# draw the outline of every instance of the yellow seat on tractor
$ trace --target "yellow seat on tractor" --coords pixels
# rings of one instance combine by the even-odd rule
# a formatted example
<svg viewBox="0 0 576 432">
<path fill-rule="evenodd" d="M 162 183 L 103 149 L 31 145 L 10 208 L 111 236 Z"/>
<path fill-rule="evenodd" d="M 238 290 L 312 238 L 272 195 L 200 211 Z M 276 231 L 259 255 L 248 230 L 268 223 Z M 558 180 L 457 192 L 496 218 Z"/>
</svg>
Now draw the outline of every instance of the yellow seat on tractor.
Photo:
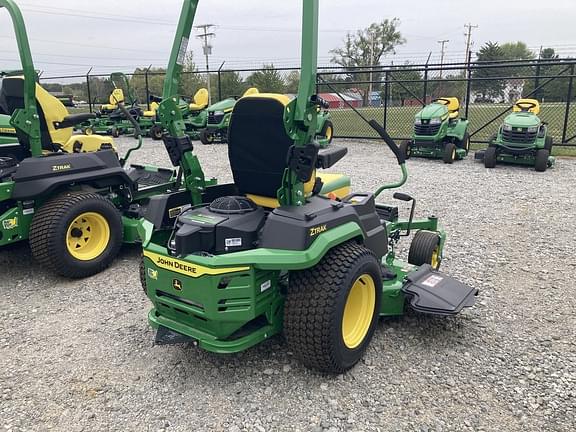
<svg viewBox="0 0 576 432">
<path fill-rule="evenodd" d="M 287 164 L 287 156 L 294 142 L 285 129 L 285 117 L 291 98 L 281 94 L 260 93 L 245 96 L 238 100 L 232 112 L 228 135 L 228 153 L 234 181 L 240 193 L 248 197 L 258 205 L 268 208 L 275 208 L 279 206 L 277 194 L 282 185 L 282 180 Z M 305 184 L 305 195 L 321 194 L 336 198 L 342 198 L 350 194 L 350 179 L 345 175 L 329 173 L 318 173 L 314 172 Z M 341 155 L 345 154 L 346 149 L 342 148 Z"/>
<path fill-rule="evenodd" d="M 96 135 L 73 135 L 74 126 L 96 116 L 91 113 L 83 113 L 71 115 L 61 101 L 48 92 L 37 83 L 35 93 L 40 121 L 41 140 L 43 152 L 48 153 L 61 151 L 68 153 L 91 152 L 101 150 L 112 149 L 116 150 L 112 137 Z M 9 113 L 13 113 L 17 109 L 24 109 L 24 78 L 20 76 L 6 77 L 2 80 L 1 98 Z M 29 152 L 30 146 L 27 134 L 18 133 L 19 142 Z"/>
<path fill-rule="evenodd" d="M 450 120 L 459 118 L 459 112 L 460 104 L 458 98 L 454 97 L 444 97 L 440 98 L 437 98 L 434 102 L 446 105 L 448 110 Z"/>
<path fill-rule="evenodd" d="M 208 106 L 209 100 L 209 94 L 207 88 L 201 88 L 194 94 L 193 102 L 189 104 L 189 111 L 200 111 L 204 109 Z"/>
<path fill-rule="evenodd" d="M 248 88 L 244 93 L 242 97 L 245 97 L 254 95 L 259 94 L 259 92 L 258 88 L 254 87 L 250 87 L 252 88 Z"/>
<path fill-rule="evenodd" d="M 103 104 L 101 107 L 101 111 L 113 111 L 117 109 L 118 107 L 118 103 L 123 103 L 125 100 L 123 90 L 119 88 L 115 88 L 112 92 L 109 97 L 109 103 L 107 104 Z"/>
<path fill-rule="evenodd" d="M 518 100 L 513 107 L 513 112 L 521 112 L 523 111 L 532 113 L 538 115 L 540 111 L 540 106 L 539 102 L 535 99 L 523 99 Z"/>
<path fill-rule="evenodd" d="M 143 117 L 151 118 L 155 118 L 156 117 L 156 113 L 159 106 L 160 105 L 156 102 L 151 102 L 150 105 L 150 110 L 144 111 L 143 113 Z"/>
</svg>

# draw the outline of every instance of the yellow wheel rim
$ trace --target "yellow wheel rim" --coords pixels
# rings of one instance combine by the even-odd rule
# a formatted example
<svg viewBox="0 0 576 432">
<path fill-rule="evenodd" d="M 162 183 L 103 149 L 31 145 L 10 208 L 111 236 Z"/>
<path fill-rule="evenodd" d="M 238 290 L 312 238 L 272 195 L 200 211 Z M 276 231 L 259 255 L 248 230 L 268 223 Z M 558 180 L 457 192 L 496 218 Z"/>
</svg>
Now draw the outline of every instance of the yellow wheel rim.
<svg viewBox="0 0 576 432">
<path fill-rule="evenodd" d="M 376 298 L 374 278 L 367 274 L 362 274 L 354 283 L 348 295 L 344 310 L 342 325 L 342 334 L 344 343 L 348 349 L 352 349 L 356 348 L 362 343 L 366 336 L 373 318 Z"/>
<path fill-rule="evenodd" d="M 93 212 L 87 212 L 81 214 L 72 221 L 68 228 L 66 237 L 67 249 L 71 256 L 78 260 L 85 261 L 93 260 L 102 254 L 108 246 L 110 239 L 110 228 L 108 222 L 101 214 Z"/>
<path fill-rule="evenodd" d="M 93 130 L 90 128 L 86 128 L 85 131 L 85 135 L 91 135 L 93 134 Z"/>
<path fill-rule="evenodd" d="M 434 269 L 438 269 L 438 268 L 440 264 L 440 251 L 438 247 L 433 251 L 431 258 L 431 260 L 430 264 Z"/>
<path fill-rule="evenodd" d="M 329 126 L 326 131 L 326 138 L 327 140 L 331 140 L 333 135 L 333 128 L 330 126 Z"/>
</svg>

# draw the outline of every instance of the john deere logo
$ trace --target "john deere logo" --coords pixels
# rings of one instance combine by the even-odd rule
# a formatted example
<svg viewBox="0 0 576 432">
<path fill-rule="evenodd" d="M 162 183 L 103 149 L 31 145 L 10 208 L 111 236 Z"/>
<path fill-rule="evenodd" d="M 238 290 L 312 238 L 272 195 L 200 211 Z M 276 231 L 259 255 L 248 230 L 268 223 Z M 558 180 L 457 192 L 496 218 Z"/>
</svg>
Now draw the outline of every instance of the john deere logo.
<svg viewBox="0 0 576 432">
<path fill-rule="evenodd" d="M 173 287 L 176 291 L 182 291 L 182 285 L 181 281 L 177 279 L 173 279 L 172 283 Z"/>
<path fill-rule="evenodd" d="M 18 227 L 18 218 L 16 217 L 13 218 L 4 220 L 2 223 L 4 230 L 11 230 L 17 227 Z"/>
</svg>

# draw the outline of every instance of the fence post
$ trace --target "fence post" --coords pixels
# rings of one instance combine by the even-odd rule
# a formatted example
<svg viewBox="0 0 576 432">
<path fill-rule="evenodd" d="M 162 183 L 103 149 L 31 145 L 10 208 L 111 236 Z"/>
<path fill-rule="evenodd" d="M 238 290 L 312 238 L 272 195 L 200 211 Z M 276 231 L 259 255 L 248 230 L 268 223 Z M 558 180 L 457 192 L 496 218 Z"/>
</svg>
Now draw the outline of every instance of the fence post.
<svg viewBox="0 0 576 432">
<path fill-rule="evenodd" d="M 93 68 L 90 68 L 86 75 L 87 89 L 87 95 L 89 107 L 89 112 L 91 113 L 93 112 L 91 95 L 90 82 L 90 73 L 92 69 Z"/>
<path fill-rule="evenodd" d="M 149 65 L 145 72 L 145 90 L 146 96 L 147 110 L 150 110 L 150 100 L 149 83 L 148 74 L 150 69 L 152 65 Z"/>
<path fill-rule="evenodd" d="M 541 67 L 541 62 L 540 55 L 537 60 L 535 73 L 534 86 L 535 89 L 538 89 L 540 85 L 540 81 Z M 535 96 L 536 99 L 541 101 L 541 97 L 540 96 L 541 94 L 540 90 L 537 90 Z"/>
<path fill-rule="evenodd" d="M 221 71 L 225 63 L 225 61 L 223 61 L 220 66 L 217 72 L 218 82 L 218 98 L 220 102 L 223 99 L 222 96 L 221 74 Z"/>
<path fill-rule="evenodd" d="M 564 121 L 562 135 L 562 143 L 566 142 L 569 117 L 570 110 L 571 106 L 571 102 L 573 91 L 573 85 L 575 69 L 574 62 L 570 69 L 570 77 L 568 87 L 567 98 Z"/>
<path fill-rule="evenodd" d="M 472 80 L 471 63 L 472 53 L 471 50 L 468 54 L 467 64 L 466 66 L 467 84 L 466 93 L 465 100 L 466 98 L 465 107 L 465 118 L 469 118 L 469 108 L 471 96 L 471 86 Z"/>
<path fill-rule="evenodd" d="M 423 93 L 423 100 L 422 98 L 423 105 L 424 107 L 427 103 L 428 85 L 428 76 L 429 72 L 428 68 L 428 64 L 426 64 L 425 67 L 424 74 Z"/>
<path fill-rule="evenodd" d="M 383 127 L 386 131 L 387 125 L 387 119 L 388 103 L 389 95 L 390 75 L 390 71 L 386 69 L 385 76 L 385 83 L 384 98 L 384 102 L 383 123 Z"/>
</svg>

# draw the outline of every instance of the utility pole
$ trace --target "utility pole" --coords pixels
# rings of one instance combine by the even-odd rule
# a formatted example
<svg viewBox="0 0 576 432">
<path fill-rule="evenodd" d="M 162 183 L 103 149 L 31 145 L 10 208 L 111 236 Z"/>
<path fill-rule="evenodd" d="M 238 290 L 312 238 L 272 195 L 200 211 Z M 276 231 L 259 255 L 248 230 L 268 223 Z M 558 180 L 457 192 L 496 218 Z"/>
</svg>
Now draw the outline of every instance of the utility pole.
<svg viewBox="0 0 576 432">
<path fill-rule="evenodd" d="M 472 34 L 472 29 L 478 28 L 478 25 L 473 25 L 469 23 L 464 26 L 467 30 L 465 34 L 466 38 L 466 46 L 465 63 L 468 63 L 470 58 L 470 51 L 472 44 L 473 43 L 471 38 Z"/>
<path fill-rule="evenodd" d="M 205 56 L 206 68 L 207 86 L 209 98 L 208 104 L 210 105 L 212 104 L 211 95 L 210 72 L 209 63 L 209 57 L 212 53 L 212 47 L 209 43 L 209 40 L 213 37 L 215 37 L 215 33 L 209 30 L 215 26 L 214 24 L 204 24 L 202 25 L 195 26 L 196 29 L 202 31 L 203 33 L 197 36 L 197 38 L 203 40 L 203 51 Z"/>
<path fill-rule="evenodd" d="M 440 45 L 441 43 L 441 51 L 440 70 L 440 79 L 444 78 L 443 77 L 443 68 L 445 52 L 445 45 L 450 41 L 448 40 L 439 40 L 441 41 L 437 41 Z"/>
<path fill-rule="evenodd" d="M 373 79 L 374 57 L 374 46 L 375 42 L 374 38 L 374 34 L 372 32 L 371 37 L 371 46 L 370 59 L 370 63 L 369 88 L 367 102 L 368 100 L 368 105 L 371 106 L 371 100 L 373 88 Z"/>
</svg>

